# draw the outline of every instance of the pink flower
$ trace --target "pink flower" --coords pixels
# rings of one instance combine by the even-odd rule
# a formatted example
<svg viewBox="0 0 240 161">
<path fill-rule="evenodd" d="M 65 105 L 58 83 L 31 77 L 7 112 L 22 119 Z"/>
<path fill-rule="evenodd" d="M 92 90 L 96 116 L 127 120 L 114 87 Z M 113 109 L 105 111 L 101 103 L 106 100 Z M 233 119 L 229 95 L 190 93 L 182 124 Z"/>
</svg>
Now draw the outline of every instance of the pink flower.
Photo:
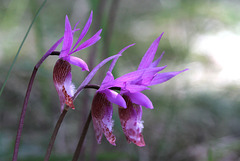
<svg viewBox="0 0 240 161">
<path fill-rule="evenodd" d="M 73 36 L 75 32 L 76 31 L 80 29 L 76 29 L 77 24 L 76 24 L 74 29 L 72 30 L 68 17 L 66 15 L 65 24 L 65 31 L 64 33 L 62 49 L 59 56 L 59 60 L 56 63 L 54 67 L 53 74 L 53 78 L 54 84 L 59 96 L 61 107 L 61 112 L 63 109 L 65 104 L 73 109 L 75 108 L 73 104 L 73 99 L 72 99 L 75 89 L 74 90 L 74 85 L 72 83 L 71 66 L 70 64 L 72 64 L 82 68 L 83 72 L 85 70 L 89 71 L 87 64 L 81 59 L 77 57 L 73 56 L 71 56 L 72 54 L 90 46 L 96 43 L 101 37 L 100 38 L 101 29 L 93 36 L 78 46 L 80 42 L 84 37 L 88 31 L 90 27 L 92 20 L 92 15 L 93 13 L 91 12 L 90 16 L 78 39 L 73 47 L 72 48 L 73 42 Z"/>
<path fill-rule="evenodd" d="M 103 90 L 99 89 L 96 93 L 93 99 L 91 111 L 92 115 L 93 124 L 97 141 L 100 145 L 102 137 L 103 133 L 107 139 L 112 145 L 116 145 L 115 143 L 116 137 L 113 135 L 112 130 L 113 125 L 112 114 L 113 109 L 112 104 L 113 103 L 126 108 L 126 103 L 124 99 L 123 99 L 121 95 L 114 91 L 109 89 L 105 89 Z M 113 61 L 110 67 L 111 71 L 113 67 L 117 60 L 125 50 L 134 44 L 128 46 L 123 49 L 117 54 L 118 56 Z M 106 76 L 102 83 L 103 84 L 106 82 L 112 81 L 113 77 L 109 76 L 110 77 Z"/>
<path fill-rule="evenodd" d="M 106 137 L 111 144 L 116 145 L 111 142 L 111 138 L 108 138 L 105 133 L 110 130 L 103 127 L 111 127 L 110 129 L 112 129 L 112 109 L 111 103 L 116 103 L 119 107 L 119 115 L 123 131 L 129 143 L 132 142 L 139 146 L 145 146 L 145 144 L 142 133 L 143 126 L 142 115 L 142 106 L 150 109 L 154 108 L 152 103 L 150 99 L 145 95 L 141 91 L 150 89 L 149 86 L 160 84 L 167 81 L 172 78 L 189 69 L 185 69 L 181 71 L 174 72 L 158 73 L 159 72 L 166 68 L 166 66 L 161 67 L 157 67 L 164 53 L 160 56 L 157 60 L 153 61 L 156 52 L 161 38 L 163 34 L 161 34 L 151 45 L 143 57 L 141 61 L 137 70 L 126 74 L 118 78 L 114 79 L 114 78 L 111 72 L 116 62 L 117 58 L 113 62 L 107 74 L 95 96 L 93 101 L 92 109 L 95 113 L 93 116 L 95 126 L 94 126 L 97 139 L 99 144 L 101 140 L 101 136 L 100 133 L 104 133 Z M 109 88 L 117 87 L 121 89 L 120 94 L 119 94 Z M 109 110 L 111 112 L 104 112 Z M 111 131 L 111 135 L 112 137 L 112 130 Z M 95 117 L 99 115 L 100 117 Z"/>
</svg>

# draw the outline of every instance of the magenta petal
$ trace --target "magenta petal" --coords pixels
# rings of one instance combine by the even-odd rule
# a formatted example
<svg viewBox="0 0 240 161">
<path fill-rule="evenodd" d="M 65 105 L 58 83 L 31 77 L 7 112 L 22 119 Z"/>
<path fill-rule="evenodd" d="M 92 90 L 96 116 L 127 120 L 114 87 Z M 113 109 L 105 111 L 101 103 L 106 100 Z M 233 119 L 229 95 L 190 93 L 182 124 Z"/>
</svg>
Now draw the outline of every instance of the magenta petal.
<svg viewBox="0 0 240 161">
<path fill-rule="evenodd" d="M 125 135 L 128 142 L 130 143 L 132 142 L 138 146 L 143 147 L 141 146 L 145 146 L 145 143 L 143 137 L 141 133 L 143 128 L 143 121 L 141 121 L 142 113 L 142 107 L 139 105 L 134 104 L 128 96 L 124 95 L 123 96 L 127 103 L 127 109 L 119 108 L 119 115 L 123 131 Z"/>
<path fill-rule="evenodd" d="M 112 111 L 113 111 L 111 103 L 108 101 L 104 93 L 97 92 L 93 99 L 91 111 L 94 129 L 96 138 L 98 143 L 99 143 L 100 145 L 102 136 L 103 132 L 104 134 L 107 139 L 112 145 L 116 145 L 115 142 L 116 139 L 112 132 L 113 123 L 112 118 Z"/>
<path fill-rule="evenodd" d="M 151 45 L 143 57 L 138 68 L 138 70 L 146 68 L 148 68 L 151 64 L 153 60 L 159 44 L 161 38 L 163 34 L 163 32 Z"/>
<path fill-rule="evenodd" d="M 48 57 L 57 47 L 63 40 L 63 37 L 61 37 L 50 49 L 46 52 L 42 58 L 42 60 L 46 59 L 46 57 Z M 37 64 L 36 67 L 39 67 L 39 64 L 43 62 L 41 62 Z"/>
<path fill-rule="evenodd" d="M 139 70 L 128 73 L 114 80 L 116 81 L 112 82 L 113 85 L 117 85 L 121 87 L 125 86 L 124 85 L 124 82 L 128 82 L 133 81 L 140 78 L 143 74 L 145 72 L 145 68 L 144 70 Z"/>
<path fill-rule="evenodd" d="M 101 39 L 100 35 L 102 31 L 102 29 L 100 29 L 96 34 L 89 39 L 83 43 L 76 49 L 72 52 L 71 53 L 71 54 L 75 52 L 79 51 L 90 46 L 94 44 L 99 40 Z"/>
<path fill-rule="evenodd" d="M 112 103 L 116 104 L 121 107 L 126 108 L 126 103 L 122 96 L 116 92 L 112 90 L 108 89 L 101 91 L 101 93 L 104 93 L 109 101 Z"/>
<path fill-rule="evenodd" d="M 75 25 L 73 31 L 77 30 L 81 30 L 79 29 L 77 29 L 77 27 L 80 22 L 80 19 Z"/>
<path fill-rule="evenodd" d="M 188 70 L 189 69 L 185 69 L 181 71 L 168 72 L 164 73 L 160 73 L 156 75 L 153 79 L 150 84 L 150 86 L 158 84 L 160 84 L 167 81 L 172 78 L 181 73 Z"/>
<path fill-rule="evenodd" d="M 153 76 L 158 72 L 166 68 L 166 66 L 162 66 L 164 67 L 159 67 L 143 69 L 131 72 L 124 75 L 116 79 L 112 82 L 112 86 L 117 86 L 122 87 L 124 86 L 124 82 L 135 81 L 140 79 L 149 77 Z"/>
<path fill-rule="evenodd" d="M 94 68 L 88 75 L 81 84 L 78 88 L 76 93 L 75 93 L 74 97 L 75 99 L 82 90 L 92 79 L 98 70 L 104 65 L 111 60 L 117 57 L 118 57 L 118 55 L 114 55 L 112 56 L 107 58 L 102 61 L 95 67 Z"/>
<path fill-rule="evenodd" d="M 91 11 L 89 18 L 87 22 L 80 35 L 77 41 L 72 50 L 72 52 L 79 43 L 85 36 L 89 29 L 91 25 L 92 21 L 93 12 Z"/>
<path fill-rule="evenodd" d="M 128 93 L 124 94 L 126 95 L 130 98 L 133 103 L 143 106 L 147 107 L 145 108 L 153 109 L 153 106 L 151 100 L 145 95 L 139 92 L 135 93 Z"/>
<path fill-rule="evenodd" d="M 166 52 L 162 52 L 161 56 L 150 65 L 150 67 L 157 67 L 162 58 L 165 53 Z"/>
<path fill-rule="evenodd" d="M 77 57 L 71 56 L 69 56 L 64 59 L 66 60 L 70 63 L 79 67 L 82 68 L 83 72 L 85 70 L 89 71 L 88 67 L 86 63 L 86 62 L 81 59 Z"/>
<path fill-rule="evenodd" d="M 141 92 L 141 91 L 145 90 L 149 90 L 150 88 L 143 85 L 128 84 L 128 82 L 125 87 L 121 89 L 127 91 L 131 93 Z"/>
<path fill-rule="evenodd" d="M 164 66 L 162 67 L 148 68 L 149 70 L 143 74 L 142 78 L 141 76 L 142 80 L 140 83 L 142 85 L 148 86 L 151 82 L 157 72 L 161 71 L 167 67 L 168 66 Z M 154 69 L 152 70 L 149 69 Z M 157 70 L 154 70 L 155 69 Z"/>
<path fill-rule="evenodd" d="M 111 73 L 117 61 L 120 56 L 123 56 L 122 55 L 122 54 L 125 50 L 134 45 L 135 45 L 135 43 L 130 45 L 129 45 L 121 50 L 117 55 L 120 55 L 114 59 L 111 64 L 109 68 L 109 70 Z"/>
<path fill-rule="evenodd" d="M 64 37 L 61 53 L 59 57 L 60 57 L 60 58 L 68 56 L 73 42 L 73 38 L 71 26 L 67 15 L 66 14 L 65 24 L 65 28 Z"/>
<path fill-rule="evenodd" d="M 101 85 L 102 86 L 104 86 L 104 84 L 108 84 L 110 82 L 114 81 L 114 78 L 111 72 L 109 70 L 106 74 L 106 75 Z M 102 90 L 101 86 L 99 90 Z"/>
<path fill-rule="evenodd" d="M 130 82 L 130 84 L 135 85 L 141 85 L 148 86 L 151 81 L 156 73 L 167 67 L 165 65 L 164 67 L 160 67 L 150 68 L 143 69 L 128 73 L 116 79 L 108 84 L 104 85 L 104 88 L 108 88 L 116 86 L 117 87 L 124 88 L 126 87 L 126 83 Z"/>
</svg>

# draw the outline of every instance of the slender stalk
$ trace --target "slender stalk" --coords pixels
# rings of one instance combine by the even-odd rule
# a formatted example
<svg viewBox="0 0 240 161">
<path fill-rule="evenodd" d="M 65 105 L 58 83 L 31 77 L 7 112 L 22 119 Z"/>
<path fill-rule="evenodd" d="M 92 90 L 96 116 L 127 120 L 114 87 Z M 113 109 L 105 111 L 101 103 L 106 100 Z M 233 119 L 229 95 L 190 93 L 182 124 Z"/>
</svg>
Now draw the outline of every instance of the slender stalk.
<svg viewBox="0 0 240 161">
<path fill-rule="evenodd" d="M 53 132 L 48 146 L 47 151 L 45 155 L 44 161 L 48 161 L 50 157 L 54 143 L 60 127 L 66 114 L 68 110 L 68 107 L 64 109 L 59 118 L 56 124 Z M 85 89 L 86 88 L 99 89 L 99 85 L 87 85 L 83 88 Z M 54 53 L 53 51 L 52 53 Z M 91 119 L 90 120 L 91 122 Z M 86 124 L 85 125 L 86 127 Z M 85 130 L 85 127 L 84 128 Z"/>
<path fill-rule="evenodd" d="M 88 118 L 83 129 L 82 133 L 80 138 L 76 149 L 73 157 L 72 161 L 77 161 L 79 157 L 83 144 L 84 141 L 89 127 L 91 121 L 92 119 L 91 112 L 90 110 L 88 117 Z"/>
<path fill-rule="evenodd" d="M 66 107 L 61 114 L 57 122 L 51 137 L 48 147 L 44 160 L 44 161 L 48 161 L 50 157 L 53 146 L 58 132 L 64 118 L 68 110 L 68 107 Z"/>
<path fill-rule="evenodd" d="M 77 161 L 80 155 L 83 144 L 84 141 L 89 127 L 89 125 L 92 119 L 91 115 L 91 111 L 90 110 L 88 117 L 88 118 L 85 124 L 80 138 L 76 149 L 74 153 L 74 155 L 72 161 Z M 87 85 L 83 88 L 92 88 L 98 90 L 100 87 L 98 85 L 94 85 L 91 84 Z M 117 87 L 113 87 L 109 89 L 116 90 L 121 90 L 121 88 Z"/>
<path fill-rule="evenodd" d="M 25 116 L 27 108 L 28 102 L 30 95 L 33 83 L 37 72 L 39 67 L 40 67 L 40 66 L 49 55 L 51 55 L 51 53 L 47 54 L 45 54 L 35 66 L 32 73 L 28 86 L 24 100 L 24 101 L 20 118 L 19 123 L 18 129 L 16 137 L 15 145 L 14 150 L 12 161 L 17 161 L 19 148 L 21 136 L 22 131 L 24 123 Z M 54 56 L 56 53 L 58 52 L 54 52 Z"/>
<path fill-rule="evenodd" d="M 32 75 L 29 82 L 27 91 L 25 97 L 22 110 L 20 118 L 19 125 L 16 138 L 14 150 L 13 157 L 12 161 L 17 161 L 19 147 L 21 136 L 22 130 L 23 128 L 25 115 L 28 102 L 30 94 L 34 80 L 37 72 L 38 68 L 34 67 L 34 71 L 33 69 Z"/>
</svg>

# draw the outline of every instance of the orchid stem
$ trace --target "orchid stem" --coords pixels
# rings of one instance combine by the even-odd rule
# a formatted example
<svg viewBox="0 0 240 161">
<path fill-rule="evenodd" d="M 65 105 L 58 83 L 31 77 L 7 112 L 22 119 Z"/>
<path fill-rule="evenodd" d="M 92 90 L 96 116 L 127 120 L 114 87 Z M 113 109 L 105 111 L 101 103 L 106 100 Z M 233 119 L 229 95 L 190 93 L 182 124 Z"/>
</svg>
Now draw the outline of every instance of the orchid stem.
<svg viewBox="0 0 240 161">
<path fill-rule="evenodd" d="M 37 72 L 39 67 L 40 67 L 40 66 L 49 55 L 51 55 L 51 53 L 47 55 L 44 55 L 40 60 L 35 66 L 32 73 L 28 86 L 24 100 L 24 101 L 21 114 L 19 122 L 18 130 L 17 132 L 15 144 L 13 156 L 12 161 L 17 161 L 19 148 L 21 136 L 22 131 L 24 123 L 25 116 L 27 108 L 28 102 L 30 95 L 33 83 Z M 60 53 L 58 52 L 54 52 L 54 56 L 56 53 Z"/>
<path fill-rule="evenodd" d="M 50 140 L 47 151 L 45 156 L 44 161 L 48 161 L 50 157 L 54 143 L 60 127 L 65 116 L 68 110 L 68 109 L 65 108 L 61 114 L 56 124 Z M 87 85 L 83 88 L 86 88 L 99 89 L 99 85 Z M 51 56 L 52 55 L 56 55 L 54 53 L 56 52 L 52 52 Z M 84 140 L 85 136 L 84 136 L 83 140 Z M 91 117 L 90 120 L 91 122 Z M 83 131 L 82 134 L 83 136 Z M 86 135 L 86 131 L 85 134 Z M 86 127 L 86 124 L 85 125 Z M 84 128 L 85 130 L 85 127 Z"/>
<path fill-rule="evenodd" d="M 34 67 L 34 69 L 32 73 L 32 75 L 29 82 L 27 91 L 25 97 L 22 110 L 20 118 L 19 125 L 16 138 L 14 151 L 13 156 L 13 157 L 12 161 L 17 161 L 19 147 L 21 136 L 22 131 L 24 123 L 24 120 L 26 111 L 29 98 L 32 86 L 37 72 L 38 68 Z"/>
<path fill-rule="evenodd" d="M 65 108 L 61 114 L 57 122 L 52 135 L 51 138 L 50 142 L 49 143 L 47 151 L 45 156 L 44 161 L 48 161 L 50 157 L 53 146 L 58 132 L 64 118 L 68 110 L 68 109 Z"/>
<path fill-rule="evenodd" d="M 81 136 L 76 149 L 74 153 L 74 155 L 72 161 L 77 161 L 79 157 L 83 144 L 84 141 L 89 127 L 91 121 L 92 119 L 91 112 L 90 110 L 88 117 L 88 118 L 84 126 Z"/>
</svg>

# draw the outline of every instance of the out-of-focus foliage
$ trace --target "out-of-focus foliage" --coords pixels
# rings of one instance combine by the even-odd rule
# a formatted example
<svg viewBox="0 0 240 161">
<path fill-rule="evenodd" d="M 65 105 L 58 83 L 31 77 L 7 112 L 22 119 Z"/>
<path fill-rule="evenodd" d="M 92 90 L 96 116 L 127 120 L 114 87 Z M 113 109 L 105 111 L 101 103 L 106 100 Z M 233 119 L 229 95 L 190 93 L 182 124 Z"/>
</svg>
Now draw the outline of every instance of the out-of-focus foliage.
<svg viewBox="0 0 240 161">
<path fill-rule="evenodd" d="M 151 91 L 144 92 L 153 102 L 155 108 L 151 110 L 143 108 L 144 127 L 143 131 L 146 147 L 140 148 L 132 144 L 128 144 L 123 134 L 118 116 L 117 106 L 114 106 L 114 132 L 117 138 L 117 147 L 112 147 L 104 138 L 101 145 L 97 145 L 91 124 L 85 143 L 84 153 L 81 157 L 87 160 L 132 160 L 149 161 L 153 160 L 184 161 L 188 160 L 195 161 L 234 161 L 240 159 L 240 106 L 239 77 L 232 77 L 240 74 L 235 72 L 237 67 L 234 63 L 225 64 L 229 58 L 238 59 L 237 51 L 232 51 L 233 47 L 230 45 L 237 43 L 234 37 L 222 45 L 218 42 L 220 33 L 230 33 L 236 37 L 240 37 L 240 17 L 239 13 L 240 7 L 240 2 L 236 0 L 203 0 L 199 1 L 187 0 L 119 0 L 116 17 L 109 47 L 109 55 L 115 54 L 124 47 L 132 43 L 136 43 L 136 45 L 128 49 L 119 60 L 114 71 L 116 76 L 135 70 L 142 57 L 154 39 L 164 32 L 157 54 L 166 51 L 160 65 L 168 65 L 166 71 L 179 70 L 186 68 L 191 69 L 164 84 L 153 87 Z M 49 0 L 39 16 L 30 33 L 15 65 L 5 89 L 0 99 L 0 160 L 10 160 L 12 155 L 17 126 L 25 93 L 30 75 L 35 64 L 53 43 L 64 34 L 64 18 L 67 13 L 72 24 L 76 23 L 80 18 L 80 29 L 85 22 L 92 8 L 94 15 L 93 23 L 97 21 L 99 1 L 74 0 L 66 1 Z M 19 154 L 19 158 L 24 161 L 33 160 L 43 160 L 51 133 L 60 113 L 58 97 L 52 82 L 52 72 L 56 57 L 50 57 L 40 68 L 31 94 L 25 121 Z M 3 82 L 10 65 L 29 24 L 42 1 L 38 0 L 1 0 L 0 8 L 0 86 Z M 90 108 L 94 90 L 89 90 L 89 100 L 83 102 L 84 93 L 82 93 L 76 101 L 76 110 L 69 111 L 58 134 L 51 160 L 70 160 L 77 144 L 84 120 Z M 92 58 L 96 63 L 103 59 L 102 52 L 108 24 L 108 15 L 112 1 L 101 1 L 106 4 L 102 12 L 103 16 L 99 28 L 103 28 L 102 40 L 98 43 L 96 57 Z M 73 67 L 73 81 L 77 87 L 82 81 L 86 73 L 80 71 L 77 67 Z M 216 47 L 209 43 L 204 44 L 204 51 L 200 43 L 207 42 L 209 35 L 216 38 Z M 90 49 L 86 49 L 77 54 L 85 60 L 89 59 Z M 225 55 L 221 56 L 220 51 L 225 51 L 225 46 L 228 50 Z M 224 69 L 229 69 L 228 75 L 224 76 Z M 96 78 L 92 83 L 102 82 Z M 217 53 L 211 47 L 219 49 Z"/>
</svg>

